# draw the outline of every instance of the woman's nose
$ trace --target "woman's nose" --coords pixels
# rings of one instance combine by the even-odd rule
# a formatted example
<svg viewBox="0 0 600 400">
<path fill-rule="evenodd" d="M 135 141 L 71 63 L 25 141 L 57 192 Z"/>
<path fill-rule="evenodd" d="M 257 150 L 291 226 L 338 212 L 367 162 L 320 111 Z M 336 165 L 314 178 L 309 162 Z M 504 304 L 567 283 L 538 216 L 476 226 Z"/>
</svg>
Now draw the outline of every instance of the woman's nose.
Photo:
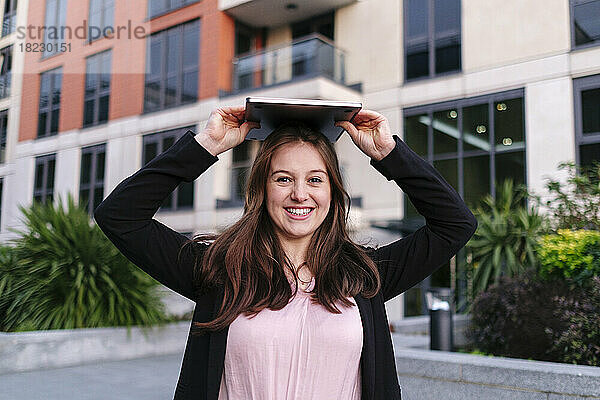
<svg viewBox="0 0 600 400">
<path fill-rule="evenodd" d="M 307 199 L 308 197 L 308 192 L 306 186 L 301 182 L 299 183 L 295 183 L 291 194 L 291 198 L 296 201 L 301 202 Z"/>
</svg>

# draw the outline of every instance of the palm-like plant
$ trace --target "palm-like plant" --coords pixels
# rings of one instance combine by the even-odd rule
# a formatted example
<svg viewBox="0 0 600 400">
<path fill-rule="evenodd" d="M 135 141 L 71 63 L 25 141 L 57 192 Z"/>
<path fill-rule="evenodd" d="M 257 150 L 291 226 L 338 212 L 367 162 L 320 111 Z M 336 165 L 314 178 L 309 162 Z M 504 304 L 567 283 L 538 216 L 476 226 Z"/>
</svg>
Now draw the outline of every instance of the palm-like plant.
<svg viewBox="0 0 600 400">
<path fill-rule="evenodd" d="M 472 252 L 473 272 L 473 288 L 474 294 L 484 291 L 489 285 L 498 281 L 501 276 L 513 276 L 520 273 L 528 267 L 536 265 L 536 258 L 534 250 L 537 241 L 545 227 L 544 220 L 535 207 L 527 208 L 521 204 L 527 195 L 526 189 L 522 186 L 515 188 L 511 179 L 502 182 L 495 200 L 490 194 L 483 198 L 482 204 L 473 211 L 478 220 L 478 228 L 473 237 L 466 246 Z"/>
<path fill-rule="evenodd" d="M 90 219 L 86 211 L 76 206 L 73 198 L 69 195 L 66 207 L 36 203 L 27 209 L 21 208 L 24 218 L 25 230 L 18 232 L 21 237 L 15 240 L 12 252 L 16 258 L 0 257 L 0 313 L 0 329 L 10 331 L 25 330 L 64 329 L 88 327 L 147 325 L 160 324 L 166 320 L 163 306 L 155 290 L 156 282 L 128 261 L 108 240 L 100 230 Z"/>
</svg>

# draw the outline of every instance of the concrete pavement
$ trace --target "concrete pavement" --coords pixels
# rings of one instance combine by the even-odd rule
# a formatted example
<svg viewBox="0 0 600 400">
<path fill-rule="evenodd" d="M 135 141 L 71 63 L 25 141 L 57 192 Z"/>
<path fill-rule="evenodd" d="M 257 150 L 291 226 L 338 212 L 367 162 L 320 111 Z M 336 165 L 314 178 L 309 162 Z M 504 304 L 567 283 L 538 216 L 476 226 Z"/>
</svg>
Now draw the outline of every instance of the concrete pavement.
<svg viewBox="0 0 600 400">
<path fill-rule="evenodd" d="M 0 400 L 159 400 L 172 400 L 182 360 L 182 354 L 177 354 L 122 361 L 107 362 L 56 369 L 34 371 L 0 375 Z"/>
</svg>

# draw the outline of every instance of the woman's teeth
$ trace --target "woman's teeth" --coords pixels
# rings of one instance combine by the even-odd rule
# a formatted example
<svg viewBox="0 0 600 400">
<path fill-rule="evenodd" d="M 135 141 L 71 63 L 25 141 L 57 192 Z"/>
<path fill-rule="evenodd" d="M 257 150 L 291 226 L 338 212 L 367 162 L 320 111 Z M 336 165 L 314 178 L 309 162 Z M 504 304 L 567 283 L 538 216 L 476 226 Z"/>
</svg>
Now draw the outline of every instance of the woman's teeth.
<svg viewBox="0 0 600 400">
<path fill-rule="evenodd" d="M 312 211 L 312 209 L 298 209 L 286 208 L 287 211 L 292 214 L 300 216 L 306 215 Z"/>
</svg>

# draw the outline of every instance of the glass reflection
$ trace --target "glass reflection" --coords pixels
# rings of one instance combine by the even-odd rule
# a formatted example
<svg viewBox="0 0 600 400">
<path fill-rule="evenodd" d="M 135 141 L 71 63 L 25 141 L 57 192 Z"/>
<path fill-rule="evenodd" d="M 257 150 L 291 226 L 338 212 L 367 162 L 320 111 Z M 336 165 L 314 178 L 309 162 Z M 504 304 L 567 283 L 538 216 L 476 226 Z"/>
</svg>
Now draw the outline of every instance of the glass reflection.
<svg viewBox="0 0 600 400">
<path fill-rule="evenodd" d="M 489 140 L 489 128 L 488 103 L 463 108 L 463 119 L 462 123 L 463 127 L 463 147 L 464 151 L 479 150 L 490 151 Z"/>
<path fill-rule="evenodd" d="M 433 115 L 433 144 L 434 154 L 451 153 L 457 152 L 458 148 L 458 140 L 459 134 L 457 122 L 458 120 L 456 110 L 453 109 L 440 112 L 435 112 Z"/>
<path fill-rule="evenodd" d="M 510 149 L 525 149 L 523 122 L 523 98 L 518 98 L 494 103 L 494 122 L 496 151 L 502 151 Z"/>
<path fill-rule="evenodd" d="M 481 156 L 469 157 L 464 158 L 463 164 L 464 168 L 464 200 L 471 209 L 477 206 L 483 196 L 489 193 L 490 183 L 490 166 L 489 155 L 485 155 Z"/>
</svg>

